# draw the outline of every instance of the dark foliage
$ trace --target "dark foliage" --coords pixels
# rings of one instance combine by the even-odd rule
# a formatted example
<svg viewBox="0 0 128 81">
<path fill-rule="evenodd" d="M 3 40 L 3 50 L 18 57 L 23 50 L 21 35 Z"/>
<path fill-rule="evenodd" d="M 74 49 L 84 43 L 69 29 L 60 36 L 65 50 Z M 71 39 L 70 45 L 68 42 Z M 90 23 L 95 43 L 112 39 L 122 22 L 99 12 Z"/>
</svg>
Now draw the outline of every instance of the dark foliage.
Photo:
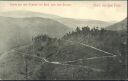
<svg viewBox="0 0 128 81">
<path fill-rule="evenodd" d="M 44 57 L 51 61 L 58 61 L 62 62 L 64 61 L 73 60 L 85 57 L 87 58 L 88 57 L 100 56 L 101 53 L 91 49 L 92 48 L 83 47 L 75 43 L 72 44 L 64 40 L 69 40 L 71 41 L 83 43 L 103 50 L 111 53 L 118 56 L 115 57 L 117 58 L 107 58 L 97 59 L 89 61 L 77 62 L 73 64 L 84 65 L 86 65 L 97 68 L 101 68 L 105 71 L 103 72 L 99 72 L 91 71 L 89 75 L 88 72 L 91 70 L 82 68 L 67 66 L 62 66 L 49 64 L 45 64 L 41 66 L 40 67 L 34 75 L 34 78 L 38 79 L 50 79 L 54 80 L 59 79 L 77 79 L 81 80 L 97 79 L 99 80 L 104 79 L 124 79 L 128 78 L 126 76 L 126 52 L 127 51 L 126 46 L 127 46 L 126 39 L 126 32 L 119 32 L 108 30 L 106 30 L 102 28 L 100 29 L 97 27 L 91 29 L 87 26 L 88 27 L 83 27 L 81 30 L 78 26 L 75 31 L 70 32 L 63 36 L 61 39 L 51 38 L 46 35 L 40 35 L 36 37 L 33 39 L 34 45 L 34 49 L 36 49 L 36 53 L 41 57 L 43 56 Z"/>
</svg>

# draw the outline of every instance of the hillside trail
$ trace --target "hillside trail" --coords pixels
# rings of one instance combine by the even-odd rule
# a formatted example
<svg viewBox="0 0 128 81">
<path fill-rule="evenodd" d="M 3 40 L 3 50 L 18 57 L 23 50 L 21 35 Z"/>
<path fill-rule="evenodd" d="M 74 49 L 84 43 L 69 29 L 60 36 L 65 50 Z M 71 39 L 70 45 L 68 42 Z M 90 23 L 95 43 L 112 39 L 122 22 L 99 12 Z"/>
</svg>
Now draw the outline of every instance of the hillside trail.
<svg viewBox="0 0 128 81">
<path fill-rule="evenodd" d="M 93 68 L 88 66 L 76 65 L 67 64 L 62 62 L 53 61 L 49 61 L 46 59 L 45 58 L 34 55 L 31 55 L 27 53 L 22 52 L 15 50 L 17 52 L 22 54 L 26 56 L 29 56 L 40 59 L 43 63 L 47 63 L 60 65 L 64 65 L 68 66 L 66 65 L 72 66 L 76 66 L 90 69 L 94 71 L 97 71 L 100 72 L 104 70 Z"/>
<path fill-rule="evenodd" d="M 33 45 L 33 43 L 28 43 L 30 44 L 25 45 L 27 44 L 21 46 L 17 46 L 11 49 L 4 52 L 2 52 L 1 56 L 0 54 L 0 59 L 1 59 L 6 55 L 9 53 L 14 52 L 16 48 L 17 49 L 22 49 L 23 47 L 23 49 L 31 45 Z"/>
<path fill-rule="evenodd" d="M 66 65 L 72 66 L 76 66 L 85 68 L 89 68 L 95 71 L 99 71 L 97 72 L 104 71 L 99 69 L 98 69 L 86 66 L 76 65 L 67 64 L 59 62 L 51 62 L 46 59 L 45 58 L 34 55 L 32 55 L 18 51 L 16 50 L 19 49 L 26 47 L 31 45 L 22 45 L 24 46 L 20 46 L 16 48 L 14 48 L 8 51 L 4 52 L 0 58 L 2 58 L 9 53 L 14 52 L 15 52 L 15 51 L 19 53 L 24 54 L 23 57 L 27 56 L 35 57 L 36 58 L 41 59 L 41 61 L 43 61 L 45 63 L 57 64 L 61 65 L 65 65 L 68 66 Z M 24 55 L 25 55 L 26 56 L 24 56 Z M 24 62 L 25 64 L 25 61 Z"/>
<path fill-rule="evenodd" d="M 89 47 L 98 51 L 102 52 L 106 54 L 110 55 L 112 56 L 108 56 L 96 57 L 92 57 L 84 59 L 78 59 L 70 61 L 64 62 L 66 63 L 70 62 L 74 62 L 84 60 L 91 60 L 95 59 L 108 58 L 108 57 L 112 58 L 118 56 L 114 54 L 103 50 L 97 48 L 83 43 L 71 41 L 69 40 L 64 40 L 66 41 L 79 44 L 85 46 L 85 47 Z"/>
<path fill-rule="evenodd" d="M 89 59 L 96 59 L 101 58 L 112 57 L 116 57 L 116 55 L 112 53 L 110 53 L 108 52 L 97 48 L 83 43 L 77 42 L 66 40 L 64 41 L 72 42 L 73 44 L 73 42 L 84 46 L 87 47 L 89 47 L 98 51 L 102 52 L 106 54 L 113 55 L 111 56 L 106 56 L 100 57 L 96 57 L 86 58 Z M 21 49 L 31 45 L 33 45 L 33 43 L 31 43 L 27 45 L 24 45 L 17 47 L 10 49 L 12 50 L 5 51 L 5 52 L 1 54 L 0 58 L 2 58 L 3 55 L 4 57 L 4 55 L 14 51 L 14 50 L 18 48 L 19 49 Z M 76 59 L 79 60 L 83 60 L 81 59 Z M 74 61 L 75 61 L 75 60 L 74 59 Z"/>
<path fill-rule="evenodd" d="M 78 42 L 71 41 L 69 40 L 64 40 L 66 41 L 79 44 L 85 46 L 85 47 L 89 47 L 96 50 L 104 53 L 110 55 L 115 56 L 115 54 L 105 51 L 95 47 L 82 43 Z"/>
<path fill-rule="evenodd" d="M 96 57 L 92 57 L 84 59 L 75 59 L 77 60 L 67 61 L 63 63 L 68 63 L 80 61 L 84 60 L 88 61 L 87 60 L 99 59 L 104 58 L 112 58 L 117 57 L 115 55 L 113 56 L 108 56 Z"/>
<path fill-rule="evenodd" d="M 92 48 L 93 49 L 97 50 L 106 54 L 112 55 L 110 56 L 97 57 L 93 57 L 85 59 L 79 59 L 71 61 L 61 62 L 63 63 L 59 62 L 51 62 L 46 59 L 42 57 L 40 57 L 33 55 L 27 54 L 16 50 L 19 49 L 25 48 L 31 45 L 33 45 L 33 43 L 30 43 L 30 44 L 17 47 L 5 52 L 0 56 L 0 60 L 1 59 L 7 54 L 11 52 L 15 52 L 16 51 L 24 55 L 27 55 L 28 57 L 28 55 L 32 57 L 40 59 L 43 63 L 49 63 L 53 64 L 66 65 L 67 67 L 67 65 L 71 66 L 75 66 L 80 67 L 92 69 L 94 71 L 98 71 L 99 72 L 103 71 L 103 70 L 95 68 L 90 67 L 88 66 L 76 65 L 66 64 L 69 62 L 73 62 L 81 60 L 90 60 L 103 58 L 110 57 L 116 57 L 116 55 L 105 51 L 92 46 L 87 45 L 83 43 L 75 42 L 75 43 L 88 47 Z M 73 42 L 75 41 L 73 41 L 65 40 L 69 42 Z M 25 61 L 24 62 L 25 64 Z"/>
</svg>

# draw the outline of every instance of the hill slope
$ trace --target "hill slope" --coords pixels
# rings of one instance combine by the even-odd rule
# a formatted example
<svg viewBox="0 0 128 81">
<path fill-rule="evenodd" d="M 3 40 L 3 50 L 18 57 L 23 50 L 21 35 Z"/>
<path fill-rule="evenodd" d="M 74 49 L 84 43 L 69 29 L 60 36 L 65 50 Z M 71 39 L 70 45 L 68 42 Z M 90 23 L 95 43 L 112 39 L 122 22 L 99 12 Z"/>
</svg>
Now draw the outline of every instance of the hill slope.
<svg viewBox="0 0 128 81">
<path fill-rule="evenodd" d="M 61 63 L 62 64 L 50 63 L 46 62 L 43 60 L 38 59 L 41 58 L 46 58 L 43 55 L 45 51 L 48 52 L 44 55 L 48 56 L 46 55 L 53 53 L 56 55 L 55 49 L 56 49 L 55 47 L 51 48 L 53 46 L 46 46 L 43 50 L 43 51 L 39 51 L 35 50 L 35 48 L 32 48 L 34 47 L 30 45 L 27 47 L 22 48 L 20 47 L 16 49 L 13 49 L 10 51 L 3 53 L 0 58 L 0 78 L 4 80 L 26 80 L 26 65 L 25 61 L 27 61 L 27 71 L 28 79 L 31 80 L 47 80 L 52 79 L 50 80 L 58 79 L 56 80 L 62 79 L 64 80 L 79 79 L 83 80 L 92 79 L 100 78 L 102 75 L 101 76 L 102 71 L 97 71 L 97 66 L 96 68 L 90 67 L 83 66 L 79 64 L 75 65 L 71 64 L 64 64 L 60 62 L 62 62 L 71 60 L 76 59 L 82 58 L 81 56 L 83 56 L 87 58 L 89 56 L 96 56 L 101 55 L 95 52 L 97 54 L 90 53 L 90 55 L 89 55 L 87 50 L 84 51 L 83 48 L 84 49 L 93 50 L 93 49 L 81 47 L 80 48 L 74 45 L 76 45 L 75 43 L 73 44 L 74 48 L 67 43 L 65 47 L 65 42 L 63 47 L 60 51 L 56 59 L 54 56 L 47 58 L 51 62 L 57 61 Z M 70 55 L 69 53 L 64 56 L 64 54 L 69 51 L 73 51 L 72 55 L 71 53 Z M 86 53 L 84 53 L 80 54 L 80 57 L 79 54 L 79 49 Z M 61 53 L 64 57 L 60 57 Z M 40 53 L 40 56 L 36 54 L 38 54 Z M 78 51 L 77 53 L 75 54 L 76 51 Z M 69 58 L 70 56 L 71 58 L 71 59 Z M 95 75 L 99 74 L 98 75 L 98 76 Z M 26 55 L 28 56 L 23 56 Z M 35 58 L 38 57 L 40 58 Z M 68 49 L 67 47 L 68 45 Z M 77 48 L 78 50 L 76 50 Z M 73 55 L 75 56 L 72 56 Z"/>
<path fill-rule="evenodd" d="M 25 79 L 26 74 L 25 70 L 26 67 L 24 63 L 27 59 L 28 66 L 27 64 L 27 71 L 28 79 L 31 80 L 75 80 L 98 80 L 123 79 L 127 78 L 123 75 L 126 75 L 126 69 L 124 66 L 126 62 L 124 60 L 125 55 L 125 51 L 126 51 L 123 46 L 120 47 L 121 42 L 120 40 L 121 38 L 119 34 L 118 36 L 118 33 L 114 31 L 102 30 L 93 29 L 93 31 L 91 30 L 88 31 L 84 29 L 84 30 L 73 32 L 65 36 L 64 37 L 63 39 L 59 40 L 40 35 L 34 38 L 33 45 L 22 46 L 18 48 L 14 51 L 8 51 L 8 52 L 1 55 L 0 60 L 0 73 L 1 79 L 11 79 L 9 80 L 19 79 L 17 80 Z M 93 48 L 96 47 L 102 50 L 109 52 L 109 54 L 102 51 L 102 52 Z M 83 44 L 87 44 L 91 46 L 95 47 L 91 48 Z M 24 59 L 22 55 L 26 55 L 27 53 L 27 57 L 25 58 Z M 111 56 L 106 58 L 105 56 Z M 73 42 L 68 42 L 71 41 Z M 83 60 L 78 60 L 81 59 Z"/>
<path fill-rule="evenodd" d="M 59 16 L 48 14 L 36 12 L 28 11 L 24 11 L 16 10 L 18 11 L 14 11 L 2 12 L 1 11 L 0 16 L 8 17 L 19 18 L 25 18 L 28 17 L 26 18 L 31 17 L 36 17 L 49 18 L 61 18 Z"/>
<path fill-rule="evenodd" d="M 95 26 L 104 27 L 108 26 L 114 23 L 108 22 L 97 20 L 84 19 L 80 19 L 66 18 L 62 17 L 50 14 L 41 13 L 37 12 L 27 11 L 10 11 L 8 12 L 1 12 L 0 15 L 1 16 L 7 17 L 20 18 L 32 17 L 36 17 L 49 18 L 57 21 L 64 24 L 69 27 L 72 28 L 76 28 L 77 26 L 81 27 L 79 26 L 85 26 L 89 25 L 91 27 Z"/>
<path fill-rule="evenodd" d="M 54 20 L 50 19 L 36 17 L 28 18 L 16 18 L 4 17 L 0 17 L 0 40 L 1 38 L 0 43 L 0 51 L 6 50 L 10 48 L 11 47 L 16 46 L 20 44 L 23 44 L 30 43 L 32 38 L 33 37 L 39 34 L 47 34 L 52 37 L 56 37 L 59 38 L 63 36 L 63 35 L 69 31 L 70 31 L 70 28 L 69 28 L 62 24 Z"/>
<path fill-rule="evenodd" d="M 105 28 L 105 27 L 110 25 L 114 23 L 112 23 L 98 20 L 81 19 L 77 19 L 69 18 L 58 18 L 57 20 L 62 23 L 63 23 L 69 27 L 73 28 L 73 29 L 77 27 L 81 27 L 88 26 L 91 28 L 95 27 L 99 26 L 97 27 Z"/>
<path fill-rule="evenodd" d="M 127 18 L 125 18 L 125 19 L 121 21 L 110 26 L 109 26 L 105 28 L 109 30 L 120 31 L 121 30 L 126 31 L 127 29 Z"/>
</svg>

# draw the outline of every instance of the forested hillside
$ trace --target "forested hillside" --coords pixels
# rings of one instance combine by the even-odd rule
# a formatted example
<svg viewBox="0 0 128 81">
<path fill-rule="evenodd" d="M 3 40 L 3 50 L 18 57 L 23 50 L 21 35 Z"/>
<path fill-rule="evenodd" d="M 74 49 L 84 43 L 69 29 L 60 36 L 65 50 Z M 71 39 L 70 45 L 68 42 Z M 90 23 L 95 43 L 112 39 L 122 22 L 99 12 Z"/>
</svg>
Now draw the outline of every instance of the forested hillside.
<svg viewBox="0 0 128 81">
<path fill-rule="evenodd" d="M 82 79 L 80 80 L 96 79 L 100 80 L 101 79 L 126 79 L 127 75 L 126 77 L 126 52 L 127 51 L 126 46 L 126 33 L 122 32 L 122 33 L 119 32 L 102 29 L 95 28 L 91 29 L 88 27 L 84 27 L 81 29 L 80 29 L 77 27 L 75 31 L 71 32 L 66 34 L 62 39 L 50 38 L 46 35 L 40 35 L 36 37 L 33 39 L 34 45 L 33 50 L 37 53 L 33 53 L 32 50 L 33 49 L 30 49 L 31 53 L 30 54 L 36 55 L 36 56 L 47 59 L 49 62 L 48 64 L 46 61 L 46 63 L 38 67 L 37 71 L 31 77 L 31 78 L 36 79 L 50 79 L 54 80 L 63 79 Z M 49 63 L 51 62 L 55 62 L 53 64 Z"/>
<path fill-rule="evenodd" d="M 33 36 L 35 36 L 39 34 L 46 34 L 50 36 L 51 37 L 56 37 L 60 38 L 61 37 L 66 33 L 70 31 L 70 28 L 69 28 L 63 24 L 51 19 L 37 17 L 23 18 L 18 18 L 4 17 L 0 16 L 0 29 L 1 27 L 0 32 L 0 52 L 10 49 L 14 47 L 30 43 Z"/>
<path fill-rule="evenodd" d="M 126 57 L 127 51 L 127 40 L 126 36 L 127 36 L 126 32 L 121 32 L 102 29 L 98 28 L 98 27 L 91 29 L 87 26 L 80 29 L 78 26 L 75 31 L 70 32 L 66 34 L 61 38 L 52 38 L 45 34 L 40 34 L 34 37 L 33 36 L 32 42 L 30 45 L 22 46 L 11 51 L 7 53 L 1 55 L 0 62 L 0 68 L 3 70 L 0 70 L 0 78 L 5 79 L 14 80 L 12 79 L 22 80 L 20 79 L 35 80 L 107 80 L 126 79 L 127 77 L 127 70 L 126 63 L 127 55 Z M 7 71 L 5 67 L 9 68 L 8 69 Z M 21 59 L 15 59 L 17 58 L 15 57 L 19 58 Z M 21 67 L 23 68 L 19 68 L 19 66 Z"/>
</svg>

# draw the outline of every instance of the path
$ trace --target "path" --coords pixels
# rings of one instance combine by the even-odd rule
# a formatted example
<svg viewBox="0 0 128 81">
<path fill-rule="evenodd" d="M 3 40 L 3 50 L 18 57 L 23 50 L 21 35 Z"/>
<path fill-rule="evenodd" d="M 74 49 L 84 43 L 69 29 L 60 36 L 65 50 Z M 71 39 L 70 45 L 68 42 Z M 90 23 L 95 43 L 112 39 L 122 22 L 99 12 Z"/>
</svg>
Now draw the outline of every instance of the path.
<svg viewBox="0 0 128 81">
<path fill-rule="evenodd" d="M 28 56 L 34 57 L 39 59 L 44 60 L 45 64 L 46 63 L 56 64 L 63 65 L 76 66 L 86 68 L 92 69 L 94 71 L 99 71 L 97 72 L 103 71 L 103 70 L 90 67 L 86 66 L 76 65 L 67 64 L 59 62 L 51 62 L 46 59 L 42 57 L 43 58 L 33 55 L 32 55 L 25 53 L 15 50 L 17 52 L 25 55 Z"/>
</svg>

